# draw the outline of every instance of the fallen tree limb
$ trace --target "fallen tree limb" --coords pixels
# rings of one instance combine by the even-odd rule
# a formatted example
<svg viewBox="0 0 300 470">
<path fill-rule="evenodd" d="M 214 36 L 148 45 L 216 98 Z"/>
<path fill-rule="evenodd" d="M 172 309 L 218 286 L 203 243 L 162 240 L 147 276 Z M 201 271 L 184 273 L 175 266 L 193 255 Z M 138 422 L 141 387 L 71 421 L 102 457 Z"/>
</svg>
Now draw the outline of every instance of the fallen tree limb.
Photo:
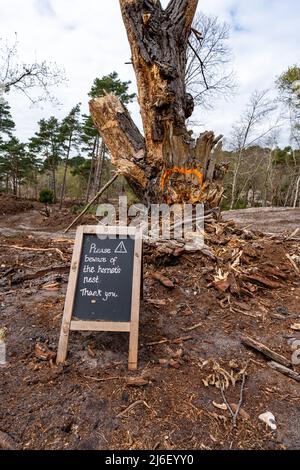
<svg viewBox="0 0 300 470">
<path fill-rule="evenodd" d="M 116 416 L 118 418 L 123 417 L 127 412 L 131 410 L 137 406 L 142 404 L 148 408 L 149 410 L 150 408 L 149 406 L 145 401 L 141 400 L 137 400 L 137 401 L 128 406 L 127 408 Z"/>
<path fill-rule="evenodd" d="M 299 382 L 300 382 L 300 374 L 294 371 L 289 368 L 282 365 L 276 362 L 272 361 L 270 362 L 268 362 L 268 366 L 277 371 Z"/>
<path fill-rule="evenodd" d="M 257 351 L 261 353 L 265 356 L 272 359 L 277 362 L 287 367 L 291 366 L 291 361 L 290 361 L 283 356 L 275 352 L 263 344 L 257 341 L 252 338 L 244 336 L 241 337 L 241 342 L 245 345 L 252 348 Z"/>
<path fill-rule="evenodd" d="M 26 247 L 15 245 L 2 245 L 2 247 L 11 248 L 22 251 L 42 252 L 52 252 L 54 251 L 58 253 L 63 261 L 66 261 L 66 258 L 62 252 L 62 251 L 57 248 L 36 248 Z"/>
<path fill-rule="evenodd" d="M 65 230 L 64 233 L 67 233 L 80 219 L 88 210 L 99 197 L 108 189 L 119 176 L 119 173 L 116 173 L 108 182 L 95 196 L 88 204 L 84 209 L 74 220 Z"/>
<path fill-rule="evenodd" d="M 34 272 L 36 273 L 26 274 L 15 279 L 10 283 L 13 285 L 17 285 L 25 281 L 32 280 L 36 279 L 52 272 L 54 272 L 60 274 L 68 273 L 70 269 L 70 266 L 66 265 L 68 266 L 60 266 L 47 268 Z"/>
<path fill-rule="evenodd" d="M 98 378 L 90 376 L 82 376 L 86 379 L 91 380 L 98 382 L 104 382 L 114 380 L 118 380 L 122 378 L 123 377 L 117 376 L 119 377 L 112 377 L 102 378 Z"/>
<path fill-rule="evenodd" d="M 151 346 L 163 344 L 169 343 L 170 344 L 180 344 L 180 343 L 185 341 L 192 340 L 193 338 L 192 336 L 188 336 L 186 337 L 182 337 L 174 339 L 163 339 L 159 341 L 148 343 L 147 342 L 146 346 Z"/>
</svg>

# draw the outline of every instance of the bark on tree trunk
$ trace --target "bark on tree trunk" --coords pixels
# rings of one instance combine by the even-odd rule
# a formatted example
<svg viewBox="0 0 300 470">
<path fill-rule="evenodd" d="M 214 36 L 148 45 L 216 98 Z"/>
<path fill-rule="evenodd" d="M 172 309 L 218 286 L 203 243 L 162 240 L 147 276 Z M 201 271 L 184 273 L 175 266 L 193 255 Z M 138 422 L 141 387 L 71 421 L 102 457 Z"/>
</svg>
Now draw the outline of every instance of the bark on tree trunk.
<svg viewBox="0 0 300 470">
<path fill-rule="evenodd" d="M 300 175 L 297 179 L 296 186 L 296 191 L 293 204 L 293 208 L 296 208 L 297 206 L 299 195 L 300 179 Z"/>
<path fill-rule="evenodd" d="M 56 193 L 56 170 L 54 164 L 52 166 L 52 187 L 53 195 L 54 196 L 53 198 L 55 204 L 57 200 Z"/>
<path fill-rule="evenodd" d="M 61 210 L 63 205 L 65 193 L 66 183 L 67 171 L 68 167 L 68 163 L 71 150 L 72 140 L 72 138 L 73 136 L 71 132 L 69 139 L 67 153 L 65 161 L 65 165 L 64 170 L 63 180 L 61 192 L 60 203 L 59 209 Z"/>
<path fill-rule="evenodd" d="M 204 132 L 198 139 L 193 139 L 186 126 L 186 121 L 193 112 L 194 104 L 192 96 L 186 92 L 185 76 L 186 62 L 186 52 L 193 19 L 199 0 L 171 0 L 165 11 L 158 0 L 120 0 L 120 6 L 132 53 L 132 60 L 137 80 L 139 101 L 145 137 L 141 135 L 126 109 L 114 95 L 110 95 L 90 101 L 90 109 L 95 123 L 112 156 L 112 162 L 125 177 L 135 193 L 141 199 L 148 202 L 187 203 L 208 202 L 210 206 L 218 206 L 223 189 L 217 180 L 223 176 L 222 170 L 212 152 L 222 136 L 216 138 L 212 132 Z"/>
</svg>

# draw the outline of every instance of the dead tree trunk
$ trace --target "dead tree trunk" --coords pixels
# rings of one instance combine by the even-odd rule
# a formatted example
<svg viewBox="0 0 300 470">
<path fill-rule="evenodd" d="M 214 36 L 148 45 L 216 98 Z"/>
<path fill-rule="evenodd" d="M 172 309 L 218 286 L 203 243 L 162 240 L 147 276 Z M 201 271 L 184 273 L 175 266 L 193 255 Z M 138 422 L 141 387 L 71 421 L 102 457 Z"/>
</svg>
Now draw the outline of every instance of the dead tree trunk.
<svg viewBox="0 0 300 470">
<path fill-rule="evenodd" d="M 219 151 L 213 157 L 213 149 L 223 136 L 215 137 L 212 132 L 205 132 L 195 140 L 186 126 L 186 121 L 192 114 L 194 107 L 193 97 L 186 92 L 185 76 L 186 64 L 186 55 L 192 22 L 197 8 L 198 0 L 171 0 L 164 11 L 159 0 L 120 0 L 121 10 L 132 53 L 132 61 L 136 75 L 138 88 L 138 96 L 144 131 L 144 138 L 135 125 L 126 109 L 115 96 L 110 95 L 90 101 L 90 109 L 96 125 L 112 156 L 112 162 L 127 179 L 135 193 L 144 200 L 151 202 L 163 201 L 168 203 L 197 202 L 206 202 L 211 206 L 218 206 L 223 189 L 218 181 L 218 176 L 222 177 L 222 169 L 218 164 Z"/>
</svg>

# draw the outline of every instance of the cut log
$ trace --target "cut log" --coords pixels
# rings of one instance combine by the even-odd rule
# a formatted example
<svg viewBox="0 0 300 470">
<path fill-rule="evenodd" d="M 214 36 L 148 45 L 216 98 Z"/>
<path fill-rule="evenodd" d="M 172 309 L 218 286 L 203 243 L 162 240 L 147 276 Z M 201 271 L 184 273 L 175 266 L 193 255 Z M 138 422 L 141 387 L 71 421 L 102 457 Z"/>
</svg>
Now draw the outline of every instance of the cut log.
<svg viewBox="0 0 300 470">
<path fill-rule="evenodd" d="M 276 362 L 272 361 L 270 362 L 268 362 L 268 366 L 277 371 L 297 381 L 298 382 L 300 382 L 300 374 L 294 371 L 289 368 L 282 365 Z"/>
<path fill-rule="evenodd" d="M 287 367 L 291 366 L 291 361 L 290 361 L 283 356 L 275 352 L 268 347 L 254 339 L 246 336 L 242 336 L 241 338 L 241 342 L 245 345 L 250 347 L 261 353 L 265 356 L 272 359 L 277 362 Z"/>
<path fill-rule="evenodd" d="M 64 274 L 69 272 L 71 266 L 68 265 L 64 266 L 51 267 L 36 271 L 36 272 L 23 275 L 16 278 L 10 283 L 13 285 L 18 285 L 25 281 L 34 280 L 44 276 L 50 273 Z M 1 283 L 2 287 L 5 283 Z"/>
</svg>

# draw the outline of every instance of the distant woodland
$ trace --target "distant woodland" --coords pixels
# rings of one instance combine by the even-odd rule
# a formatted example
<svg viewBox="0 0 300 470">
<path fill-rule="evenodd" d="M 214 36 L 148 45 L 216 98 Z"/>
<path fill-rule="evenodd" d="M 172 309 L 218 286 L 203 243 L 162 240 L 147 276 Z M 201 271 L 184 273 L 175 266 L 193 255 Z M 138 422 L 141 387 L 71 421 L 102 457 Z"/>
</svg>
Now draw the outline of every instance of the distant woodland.
<svg viewBox="0 0 300 470">
<path fill-rule="evenodd" d="M 35 85 L 43 89 L 47 96 L 48 85 L 61 82 L 61 77 L 58 71 L 49 70 L 45 64 L 34 64 L 25 68 L 9 70 L 15 52 L 14 47 L 1 51 L 5 61 L 1 65 L 3 92 L 0 96 L 0 191 L 20 197 L 39 200 L 41 190 L 48 189 L 52 194 L 52 201 L 60 206 L 76 204 L 82 205 L 89 201 L 110 178 L 113 170 L 110 155 L 95 126 L 91 115 L 82 114 L 80 103 L 76 104 L 61 121 L 53 115 L 38 122 L 35 134 L 26 142 L 21 142 L 16 136 L 15 124 L 9 104 L 9 92 L 14 86 L 26 94 Z M 250 207 L 273 206 L 299 207 L 300 203 L 300 67 L 293 65 L 276 78 L 273 90 L 254 90 L 245 109 L 237 122 L 233 123 L 230 135 L 224 135 L 222 159 L 227 169 L 224 184 L 225 190 L 222 202 L 223 209 L 234 209 Z M 230 96 L 237 92 L 234 73 L 230 71 L 230 50 L 227 43 L 230 33 L 228 26 L 211 17 L 202 14 L 195 17 L 195 35 L 191 36 L 186 77 L 187 88 L 193 97 L 196 108 L 201 109 L 205 116 L 205 109 L 213 107 L 218 97 Z M 108 93 L 115 93 L 126 106 L 136 98 L 136 94 L 129 92 L 130 82 L 122 81 L 115 71 L 108 75 L 95 79 L 88 94 L 89 98 L 101 97 Z M 109 189 L 104 197 L 114 199 L 120 194 L 127 194 L 133 202 L 134 198 L 124 178 L 119 178 Z M 280 147 L 282 131 L 290 136 L 288 145 L 284 148 Z M 197 130 L 197 122 L 190 121 L 190 127 Z M 4 71 L 8 81 L 3 81 Z M 196 36 L 198 31 L 202 32 L 200 37 Z"/>
</svg>

